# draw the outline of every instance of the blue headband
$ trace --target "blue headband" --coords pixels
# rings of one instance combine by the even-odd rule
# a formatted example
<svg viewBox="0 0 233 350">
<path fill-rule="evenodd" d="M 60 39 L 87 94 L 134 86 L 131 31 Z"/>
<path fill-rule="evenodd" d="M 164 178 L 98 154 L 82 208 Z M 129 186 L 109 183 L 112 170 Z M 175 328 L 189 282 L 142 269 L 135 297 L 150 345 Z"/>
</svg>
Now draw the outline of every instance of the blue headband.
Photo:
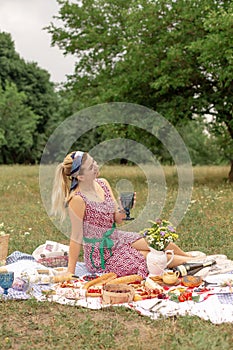
<svg viewBox="0 0 233 350">
<path fill-rule="evenodd" d="M 79 151 L 72 153 L 71 157 L 73 160 L 73 161 L 70 174 L 71 178 L 72 178 L 71 181 L 70 191 L 74 190 L 77 186 L 78 184 L 77 173 L 79 170 L 81 166 L 83 156 L 84 152 L 80 151 Z"/>
</svg>

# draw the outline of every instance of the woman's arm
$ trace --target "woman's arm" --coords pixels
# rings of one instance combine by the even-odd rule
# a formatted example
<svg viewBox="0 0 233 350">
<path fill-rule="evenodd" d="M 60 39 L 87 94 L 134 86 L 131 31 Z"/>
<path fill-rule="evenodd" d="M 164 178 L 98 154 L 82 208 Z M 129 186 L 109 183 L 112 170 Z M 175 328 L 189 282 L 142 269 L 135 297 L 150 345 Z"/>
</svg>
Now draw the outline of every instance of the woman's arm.
<svg viewBox="0 0 233 350">
<path fill-rule="evenodd" d="M 69 253 L 68 272 L 75 273 L 75 269 L 78 259 L 82 245 L 83 235 L 83 220 L 85 212 L 85 204 L 83 200 L 80 196 L 76 195 L 78 196 L 74 196 L 70 202 L 69 207 L 69 214 L 72 228 L 70 240 Z"/>
<path fill-rule="evenodd" d="M 110 192 L 110 193 L 115 205 L 115 215 L 114 213 L 115 222 L 119 224 L 122 223 L 123 220 L 126 216 L 124 209 L 119 207 L 119 204 L 117 202 L 113 193 L 110 185 L 106 179 L 102 178 L 101 179 L 105 184 L 108 188 Z"/>
<path fill-rule="evenodd" d="M 81 248 L 81 244 L 77 243 L 76 241 L 70 240 L 69 251 L 69 256 L 68 269 L 67 269 L 69 273 L 75 274 L 76 263 L 77 263 Z"/>
</svg>

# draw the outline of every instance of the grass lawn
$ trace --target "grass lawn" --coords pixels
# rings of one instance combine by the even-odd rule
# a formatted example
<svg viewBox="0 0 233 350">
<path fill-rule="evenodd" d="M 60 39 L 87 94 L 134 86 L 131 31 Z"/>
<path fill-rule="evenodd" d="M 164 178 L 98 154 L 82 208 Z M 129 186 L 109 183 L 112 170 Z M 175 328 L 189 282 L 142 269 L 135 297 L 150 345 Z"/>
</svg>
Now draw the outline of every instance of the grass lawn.
<svg viewBox="0 0 233 350">
<path fill-rule="evenodd" d="M 197 317 L 175 317 L 153 321 L 125 308 L 113 307 L 99 311 L 84 309 L 45 302 L 39 303 L 34 300 L 27 301 L 9 301 L 0 303 L 0 349 L 78 349 L 82 350 L 109 349 L 153 350 L 158 349 L 180 350 L 197 349 L 203 350 L 232 349 L 233 337 L 233 324 L 214 325 Z M 185 216 L 177 229 L 180 237 L 178 243 L 185 250 L 200 250 L 209 254 L 226 254 L 228 258 L 233 259 L 233 203 L 232 199 L 233 185 L 227 182 L 228 167 L 212 167 L 194 167 L 194 184 L 191 202 Z M 50 220 L 41 202 L 38 179 L 38 166 L 19 166 L 0 166 L 0 223 L 4 221 L 5 229 L 10 235 L 9 254 L 16 250 L 31 254 L 35 248 L 49 239 L 63 243 L 68 245 L 68 238 L 57 229 Z M 147 185 L 145 177 L 137 167 L 105 166 L 102 170 L 101 175 L 107 178 L 113 187 L 120 178 L 131 180 L 137 192 L 137 204 L 132 215 L 137 216 L 145 202 Z M 162 217 L 167 218 L 171 212 L 175 202 L 177 193 L 177 180 L 175 170 L 170 167 L 164 167 L 167 184 L 167 193 L 166 202 Z"/>
</svg>

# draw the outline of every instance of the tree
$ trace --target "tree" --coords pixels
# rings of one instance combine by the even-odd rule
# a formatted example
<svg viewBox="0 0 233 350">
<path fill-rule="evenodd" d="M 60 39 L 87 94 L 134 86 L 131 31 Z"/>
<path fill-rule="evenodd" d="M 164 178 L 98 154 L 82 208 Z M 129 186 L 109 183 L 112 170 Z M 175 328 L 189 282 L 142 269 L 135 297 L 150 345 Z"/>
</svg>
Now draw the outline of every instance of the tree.
<svg viewBox="0 0 233 350">
<path fill-rule="evenodd" d="M 224 149 L 222 149 L 222 143 L 219 135 L 217 138 L 214 134 L 208 132 L 209 127 L 208 123 L 204 123 L 201 118 L 198 122 L 193 120 L 188 121 L 186 124 L 181 124 L 178 128 L 180 134 L 188 149 L 190 156 L 193 165 L 207 165 L 214 164 L 218 165 L 223 163 L 226 158 L 224 153 Z"/>
<path fill-rule="evenodd" d="M 70 79 L 70 83 L 74 90 L 79 93 L 81 103 L 86 106 L 104 102 L 120 101 L 137 103 L 153 109 L 160 113 L 175 124 L 196 118 L 197 114 L 203 118 L 207 115 L 212 116 L 212 121 L 216 130 L 225 126 L 228 133 L 233 141 L 233 83 L 233 50 L 232 46 L 233 26 L 233 8 L 232 1 L 206 0 L 195 0 L 191 2 L 186 0 L 131 0 L 127 1 L 115 0 L 88 0 L 78 1 L 58 0 L 60 7 L 58 18 L 63 22 L 63 26 L 51 23 L 48 29 L 52 36 L 52 44 L 58 44 L 65 54 L 70 53 L 77 56 L 77 62 L 74 76 Z M 233 158 L 232 152 L 229 158 Z"/>
<path fill-rule="evenodd" d="M 34 62 L 25 62 L 15 50 L 14 44 L 9 33 L 0 32 L 0 85 L 5 92 L 6 87 L 13 83 L 18 92 L 23 92 L 23 98 L 21 101 L 24 105 L 26 109 L 31 110 L 36 117 L 36 127 L 32 136 L 33 142 L 30 153 L 25 154 L 25 161 L 34 163 L 40 159 L 42 151 L 45 145 L 47 137 L 56 125 L 55 117 L 54 117 L 58 107 L 58 102 L 54 84 L 50 80 L 50 75 L 46 70 L 42 69 Z"/>
<path fill-rule="evenodd" d="M 220 145 L 223 153 L 231 162 L 231 169 L 229 175 L 229 180 L 233 183 L 233 101 L 232 97 L 233 89 L 233 47 L 232 43 L 233 31 L 233 5 L 231 1 L 228 8 L 224 8 L 224 6 L 216 11 L 212 11 L 210 15 L 204 23 L 204 27 L 207 33 L 205 37 L 192 44 L 190 49 L 197 55 L 200 66 L 202 66 L 212 86 L 212 90 L 208 97 L 208 102 L 212 108 L 211 112 L 212 118 L 209 128 L 214 134 L 218 136 L 217 143 L 220 141 Z"/>
<path fill-rule="evenodd" d="M 0 163 L 10 164 L 13 163 L 23 163 L 27 159 L 31 158 L 31 154 L 34 144 L 33 136 L 36 131 L 37 123 L 39 117 L 33 113 L 30 107 L 25 106 L 26 95 L 22 92 L 18 92 L 15 85 L 6 83 L 5 92 L 1 87 L 0 89 L 0 146 L 1 150 Z"/>
</svg>

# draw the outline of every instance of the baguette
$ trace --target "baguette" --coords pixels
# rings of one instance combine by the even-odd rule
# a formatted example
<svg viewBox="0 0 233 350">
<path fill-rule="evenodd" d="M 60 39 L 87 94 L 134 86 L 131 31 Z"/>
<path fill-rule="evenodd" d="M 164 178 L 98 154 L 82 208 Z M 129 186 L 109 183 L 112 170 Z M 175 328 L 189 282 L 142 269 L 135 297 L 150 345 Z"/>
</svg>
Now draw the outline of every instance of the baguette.
<svg viewBox="0 0 233 350">
<path fill-rule="evenodd" d="M 117 275 L 113 276 L 111 276 L 107 279 L 103 281 L 101 281 L 95 284 L 95 286 L 102 286 L 107 284 L 108 283 L 109 283 L 117 277 Z"/>
<path fill-rule="evenodd" d="M 87 290 L 92 286 L 97 285 L 102 285 L 108 283 L 116 278 L 118 276 L 115 273 L 111 272 L 102 275 L 90 281 L 86 282 L 83 288 Z"/>
<path fill-rule="evenodd" d="M 109 283 L 114 284 L 128 284 L 137 282 L 141 282 L 143 279 L 143 277 L 139 275 L 135 274 L 131 275 L 125 276 L 117 278 L 116 278 Z"/>
</svg>

